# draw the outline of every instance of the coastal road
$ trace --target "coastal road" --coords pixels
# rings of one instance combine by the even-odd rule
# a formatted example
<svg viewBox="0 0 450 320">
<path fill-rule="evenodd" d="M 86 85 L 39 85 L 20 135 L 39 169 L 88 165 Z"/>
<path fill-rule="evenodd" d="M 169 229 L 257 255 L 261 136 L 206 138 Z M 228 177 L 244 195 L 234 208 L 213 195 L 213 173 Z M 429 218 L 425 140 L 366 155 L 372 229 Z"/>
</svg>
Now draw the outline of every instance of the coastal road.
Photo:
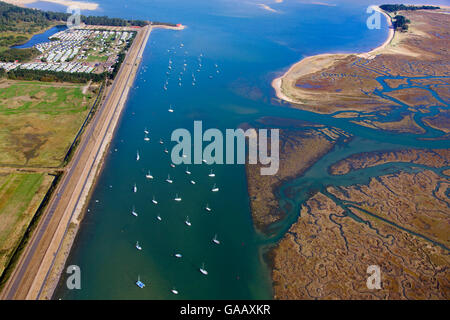
<svg viewBox="0 0 450 320">
<path fill-rule="evenodd" d="M 92 121 L 87 127 L 78 147 L 49 203 L 18 262 L 0 295 L 0 299 L 35 299 L 50 298 L 57 281 L 58 273 L 52 276 L 52 269 L 59 263 L 55 260 L 59 255 L 63 242 L 71 224 L 80 222 L 77 218 L 81 212 L 95 178 L 101 166 L 104 153 L 112 138 L 115 128 L 125 104 L 129 89 L 133 82 L 152 27 L 146 26 L 139 31 L 129 50 L 112 86 L 108 89 L 106 98 L 97 111 Z"/>
</svg>

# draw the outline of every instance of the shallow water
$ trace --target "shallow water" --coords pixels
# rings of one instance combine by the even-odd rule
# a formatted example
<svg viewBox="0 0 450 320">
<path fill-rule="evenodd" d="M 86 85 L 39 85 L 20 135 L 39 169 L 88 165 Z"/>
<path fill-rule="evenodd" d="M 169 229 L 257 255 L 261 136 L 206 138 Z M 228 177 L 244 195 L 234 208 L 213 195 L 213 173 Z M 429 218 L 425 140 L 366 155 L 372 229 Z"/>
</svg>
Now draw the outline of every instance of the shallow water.
<svg viewBox="0 0 450 320">
<path fill-rule="evenodd" d="M 49 42 L 49 37 L 50 37 L 55 34 L 68 28 L 64 25 L 59 25 L 49 29 L 42 33 L 34 35 L 32 38 L 25 43 L 21 45 L 14 46 L 11 48 L 16 48 L 21 49 L 26 48 L 30 48 L 37 44 L 45 42 Z"/>
<path fill-rule="evenodd" d="M 299 205 L 315 190 L 322 190 L 326 184 L 344 185 L 367 182 L 369 178 L 396 169 L 379 167 L 343 177 L 330 177 L 327 173 L 327 166 L 354 152 L 411 147 L 444 147 L 448 141 L 424 141 L 411 134 L 395 135 L 352 124 L 349 120 L 292 109 L 273 103 L 274 93 L 270 85 L 271 79 L 304 56 L 326 52 L 364 52 L 383 43 L 388 33 L 384 20 L 380 30 L 368 30 L 365 24 L 367 3 L 353 4 L 347 1 L 336 1 L 336 6 L 313 5 L 287 1 L 271 7 L 278 9 L 277 13 L 267 11 L 256 5 L 257 1 L 189 1 L 161 0 L 155 1 L 135 0 L 131 1 L 101 0 L 101 10 L 93 14 L 181 23 L 189 26 L 182 32 L 156 29 L 152 32 L 139 73 L 91 200 L 86 215 L 67 264 L 81 266 L 82 290 L 67 290 L 65 286 L 66 274 L 62 277 L 54 298 L 71 299 L 228 299 L 245 299 L 268 298 L 272 296 L 270 272 L 263 258 L 264 251 L 278 241 L 295 220 Z M 289 200 L 294 204 L 286 219 L 277 224 L 269 235 L 256 233 L 251 220 L 244 167 L 240 165 L 190 165 L 191 176 L 185 175 L 186 166 L 171 168 L 169 156 L 163 152 L 164 148 L 171 150 L 170 135 L 175 128 L 193 129 L 193 120 L 203 120 L 203 128 L 236 128 L 243 123 L 252 123 L 265 116 L 299 119 L 337 127 L 356 137 L 349 145 L 340 145 L 318 162 L 302 177 L 285 185 L 280 191 L 280 205 Z M 285 189 L 294 186 L 299 190 L 296 199 L 290 199 L 282 193 Z M 170 59 L 173 66 L 168 79 L 167 92 L 163 89 Z M 136 288 L 135 282 L 138 277 L 147 285 L 145 289 Z M 209 274 L 205 277 L 198 271 L 203 262 Z M 150 142 L 144 141 L 144 128 L 149 130 Z M 209 191 L 215 182 L 220 189 L 216 194 Z M 156 178 L 151 181 L 145 178 L 147 169 Z M 211 241 L 216 233 L 221 242 L 219 246 Z M 173 201 L 176 193 L 183 199 L 180 203 Z M 204 208 L 208 202 L 213 211 L 208 214 Z M 174 287 L 181 293 L 175 297 L 170 291 Z M 208 177 L 211 167 L 216 175 L 215 179 Z M 175 181 L 171 184 L 165 182 L 168 174 Z M 135 249 L 136 240 L 143 248 L 142 252 Z M 184 254 L 180 260 L 174 257 L 176 251 Z M 190 228 L 185 223 L 186 215 L 193 224 Z M 436 136 L 437 132 L 428 130 L 426 136 Z M 139 217 L 130 214 L 134 206 Z M 173 114 L 167 111 L 171 104 L 174 108 Z M 140 160 L 136 162 L 136 153 L 139 149 Z M 195 76 L 195 86 L 192 85 L 192 72 Z M 197 71 L 201 54 L 201 69 Z M 400 169 L 408 165 L 395 164 Z M 154 195 L 158 205 L 151 202 Z M 136 183 L 137 193 L 132 192 Z M 155 219 L 159 214 L 163 221 Z"/>
</svg>

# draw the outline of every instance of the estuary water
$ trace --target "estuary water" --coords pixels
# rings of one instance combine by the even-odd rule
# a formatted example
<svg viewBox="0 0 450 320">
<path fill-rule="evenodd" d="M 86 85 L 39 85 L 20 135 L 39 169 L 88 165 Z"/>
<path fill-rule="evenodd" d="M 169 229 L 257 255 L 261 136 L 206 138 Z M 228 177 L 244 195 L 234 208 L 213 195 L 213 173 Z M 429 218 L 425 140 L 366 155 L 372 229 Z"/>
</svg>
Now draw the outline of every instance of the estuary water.
<svg viewBox="0 0 450 320">
<path fill-rule="evenodd" d="M 151 34 L 139 72 L 91 199 L 67 265 L 77 265 L 81 268 L 82 290 L 68 290 L 65 285 L 68 274 L 62 274 L 54 299 L 270 299 L 272 295 L 271 276 L 263 254 L 278 241 L 296 217 L 298 207 L 311 191 L 320 189 L 327 184 L 366 183 L 369 177 L 382 173 L 386 168 L 366 170 L 364 174 L 341 179 L 328 177 L 327 166 L 345 156 L 356 152 L 411 147 L 445 147 L 445 141 L 423 141 L 412 135 L 394 135 L 355 125 L 344 119 L 292 109 L 275 101 L 271 80 L 303 57 L 324 52 L 365 52 L 385 42 L 388 31 L 383 18 L 380 30 L 369 30 L 366 25 L 368 1 L 334 1 L 328 5 L 306 1 L 264 2 L 276 11 L 264 9 L 258 1 L 210 0 L 177 1 L 173 0 L 107 0 L 99 0 L 100 10 L 86 14 L 180 23 L 188 27 L 182 31 L 155 29 Z M 268 235 L 259 234 L 252 224 L 244 165 L 197 165 L 170 167 L 170 156 L 163 151 L 171 148 L 170 136 L 174 129 L 185 128 L 192 132 L 194 120 L 201 120 L 204 128 L 233 129 L 244 123 L 253 123 L 266 116 L 299 119 L 341 128 L 355 137 L 351 144 L 337 147 L 308 171 L 304 177 L 289 183 L 301 187 L 291 213 Z M 134 284 L 138 278 L 147 285 L 141 290 Z M 198 270 L 203 265 L 208 272 L 207 277 Z M 151 141 L 144 141 L 146 129 Z M 211 192 L 214 184 L 219 188 L 219 192 Z M 216 234 L 220 244 L 215 244 L 212 240 Z M 280 202 L 292 200 L 283 197 L 282 190 Z M 177 196 L 183 199 L 179 202 L 172 200 Z M 149 169 L 153 179 L 146 178 Z M 212 168 L 216 177 L 209 177 Z M 137 240 L 142 250 L 135 248 Z M 427 132 L 428 137 L 439 133 Z M 171 293 L 175 288 L 179 295 Z"/>
<path fill-rule="evenodd" d="M 21 45 L 14 46 L 11 48 L 16 48 L 21 49 L 26 48 L 30 48 L 37 44 L 41 43 L 48 42 L 50 37 L 55 34 L 68 28 L 64 25 L 58 25 L 56 26 L 51 28 L 42 33 L 37 34 L 35 35 L 25 43 Z"/>
</svg>

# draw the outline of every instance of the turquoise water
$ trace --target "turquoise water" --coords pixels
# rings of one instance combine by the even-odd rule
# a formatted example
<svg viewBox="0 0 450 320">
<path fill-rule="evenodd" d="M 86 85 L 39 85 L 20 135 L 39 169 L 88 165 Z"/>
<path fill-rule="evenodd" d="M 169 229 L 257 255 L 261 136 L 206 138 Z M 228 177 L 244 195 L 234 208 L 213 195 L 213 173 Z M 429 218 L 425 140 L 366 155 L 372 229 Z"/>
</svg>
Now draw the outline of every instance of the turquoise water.
<svg viewBox="0 0 450 320">
<path fill-rule="evenodd" d="M 365 27 L 367 2 L 334 1 L 335 6 L 315 5 L 289 1 L 271 6 L 280 11 L 276 13 L 261 9 L 255 1 L 188 1 L 160 0 L 101 1 L 97 14 L 138 19 L 147 19 L 185 24 L 189 27 L 182 31 L 154 30 L 150 37 L 139 73 L 88 208 L 86 216 L 67 263 L 80 266 L 82 275 L 82 290 L 65 289 L 65 274 L 54 295 L 54 299 L 247 299 L 268 298 L 272 296 L 270 273 L 263 254 L 280 239 L 297 216 L 299 206 L 312 191 L 323 190 L 327 184 L 345 185 L 368 182 L 369 177 L 397 170 L 411 170 L 407 164 L 372 168 L 342 177 L 330 177 L 326 168 L 339 159 L 356 152 L 414 147 L 446 147 L 449 141 L 425 141 L 412 134 L 395 135 L 352 124 L 349 120 L 292 109 L 276 103 L 270 83 L 273 78 L 302 57 L 325 52 L 364 52 L 383 43 L 387 35 L 385 21 L 380 30 L 369 30 Z M 349 145 L 340 144 L 310 169 L 305 176 L 288 183 L 280 189 L 280 206 L 289 201 L 292 205 L 284 220 L 273 226 L 268 235 L 256 233 L 251 220 L 244 165 L 190 165 L 191 176 L 185 174 L 185 166 L 170 168 L 170 157 L 162 151 L 170 146 L 170 133 L 177 128 L 192 129 L 194 120 L 203 120 L 203 128 L 235 128 L 244 123 L 256 124 L 261 117 L 283 117 L 309 121 L 341 128 L 355 137 Z M 407 111 L 404 105 L 399 104 L 395 112 L 386 116 L 378 115 L 380 121 L 388 121 Z M 140 290 L 134 283 L 138 276 L 148 286 Z M 426 137 L 439 136 L 440 132 L 426 128 Z M 164 88 L 170 59 L 173 67 L 168 78 L 167 92 Z M 203 262 L 209 274 L 205 277 L 198 271 Z M 290 198 L 289 188 L 298 188 L 295 199 Z M 144 141 L 144 128 L 149 130 L 150 142 Z M 209 191 L 215 182 L 220 189 L 216 194 Z M 216 233 L 222 244 L 216 245 L 211 241 Z M 147 169 L 155 178 L 152 182 L 145 178 Z M 176 193 L 183 199 L 180 203 L 173 201 Z M 213 211 L 208 214 L 204 208 L 208 202 Z M 142 252 L 135 249 L 136 240 L 143 247 Z M 394 89 L 384 86 L 379 95 Z M 208 177 L 211 167 L 216 175 L 215 179 Z M 184 254 L 180 260 L 174 257 L 176 251 Z M 380 74 L 380 83 L 391 74 Z M 180 294 L 175 296 L 169 291 L 175 287 Z M 164 181 L 170 173 L 173 185 Z M 171 104 L 175 108 L 173 113 L 166 112 Z M 181 87 L 177 77 L 183 70 Z M 130 213 L 134 207 L 139 216 L 135 217 Z M 193 225 L 185 226 L 186 215 Z M 196 79 L 196 85 L 192 87 L 192 72 Z M 137 149 L 142 159 L 136 161 Z M 154 195 L 159 205 L 151 202 Z M 202 66 L 198 72 L 200 54 Z M 137 193 L 132 192 L 136 183 Z"/>
</svg>

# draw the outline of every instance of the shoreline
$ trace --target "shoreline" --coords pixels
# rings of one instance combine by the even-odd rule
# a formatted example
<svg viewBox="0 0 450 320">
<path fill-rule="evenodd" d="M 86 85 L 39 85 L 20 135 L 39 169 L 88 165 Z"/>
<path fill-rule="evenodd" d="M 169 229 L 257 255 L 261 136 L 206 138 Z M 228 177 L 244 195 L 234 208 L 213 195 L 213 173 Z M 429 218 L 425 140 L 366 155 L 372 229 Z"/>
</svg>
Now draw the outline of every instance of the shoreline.
<svg viewBox="0 0 450 320">
<path fill-rule="evenodd" d="M 72 214 L 70 221 L 65 229 L 65 233 L 59 244 L 58 253 L 54 256 L 52 264 L 40 288 L 37 299 L 45 299 L 50 301 L 58 284 L 65 265 L 79 230 L 86 211 L 86 206 L 91 198 L 99 176 L 103 170 L 106 156 L 112 141 L 115 135 L 117 126 L 122 116 L 128 100 L 129 91 L 135 80 L 136 74 L 142 60 L 143 53 L 145 49 L 152 30 L 152 26 L 148 26 L 148 30 L 140 46 L 136 59 L 132 64 L 133 65 L 120 98 L 112 114 L 105 133 L 104 139 L 97 152 L 90 176 L 88 178 L 79 199 L 79 203 Z M 126 60 L 124 60 L 123 64 L 126 64 Z M 112 85 L 109 89 L 112 91 Z M 106 104 L 107 100 L 102 102 Z"/>
<path fill-rule="evenodd" d="M 388 46 L 394 38 L 395 34 L 395 30 L 392 28 L 392 24 L 391 17 L 378 6 L 374 6 L 375 10 L 381 13 L 386 18 L 388 25 L 389 30 L 387 39 L 379 46 L 367 52 L 361 53 L 325 53 L 309 56 L 304 58 L 290 66 L 287 71 L 280 76 L 273 79 L 271 85 L 275 91 L 275 94 L 277 98 L 290 103 L 299 103 L 288 96 L 283 92 L 282 87 L 282 81 L 288 78 L 288 76 L 294 72 L 297 73 L 301 73 L 300 71 L 301 67 L 308 62 L 312 62 L 315 60 L 322 58 L 329 58 L 333 56 L 340 57 L 344 57 L 352 55 L 355 55 L 362 58 L 370 59 L 374 58 L 375 54 L 380 52 Z M 324 67 L 320 66 L 319 68 L 313 68 L 308 72 L 302 74 L 307 74 L 312 73 L 318 71 Z"/>
<path fill-rule="evenodd" d="M 100 7 L 98 3 L 81 1 L 63 0 L 1 0 L 4 2 L 21 7 L 25 7 L 28 8 L 27 5 L 30 5 L 37 2 L 46 2 L 64 6 L 68 7 L 73 6 L 77 7 L 82 10 L 87 10 L 92 11 L 96 10 Z"/>
<path fill-rule="evenodd" d="M 70 251 L 61 252 L 63 244 L 68 245 L 64 249 L 70 249 L 80 224 L 85 205 L 103 165 L 103 160 L 114 133 L 127 100 L 129 89 L 133 82 L 142 59 L 142 55 L 153 27 L 147 26 L 141 29 L 128 53 L 114 82 L 108 89 L 101 106 L 84 134 L 71 162 L 67 165 L 67 170 L 60 182 L 36 228 L 29 242 L 1 293 L 3 299 L 50 299 L 57 284 L 63 267 Z M 101 139 L 90 139 L 94 136 L 101 137 Z"/>
<path fill-rule="evenodd" d="M 353 181 L 349 186 L 338 183 L 334 186 L 325 186 L 324 193 L 316 188 L 307 189 L 304 195 L 292 195 L 298 200 L 299 216 L 284 234 L 273 252 L 272 280 L 274 284 L 275 299 L 369 299 L 367 291 L 361 290 L 358 281 L 355 287 L 353 281 L 359 278 L 366 265 L 360 261 L 384 261 L 388 258 L 393 261 L 400 256 L 410 261 L 418 261 L 412 265 L 394 262 L 387 267 L 390 286 L 383 287 L 379 294 L 371 295 L 376 299 L 405 299 L 421 297 L 441 299 L 447 297 L 440 283 L 446 282 L 444 278 L 427 277 L 418 265 L 425 266 L 428 262 L 423 256 L 417 257 L 416 245 L 404 245 L 404 239 L 410 243 L 426 240 L 426 249 L 434 250 L 436 258 L 441 254 L 440 247 L 448 250 L 440 232 L 428 230 L 439 229 L 439 217 L 429 219 L 437 224 L 418 225 L 415 219 L 426 205 L 437 210 L 435 181 L 445 178 L 439 172 L 422 170 L 418 173 L 402 169 L 392 175 L 381 166 L 379 171 L 366 172 L 370 182 Z M 388 37 L 381 45 L 365 53 L 337 54 L 323 54 L 307 57 L 291 66 L 282 76 L 273 79 L 272 84 L 278 98 L 293 103 L 290 107 L 334 117 L 340 112 L 354 112 L 362 118 L 361 124 L 348 120 L 361 126 L 371 124 L 376 131 L 388 131 L 396 125 L 400 136 L 415 126 L 426 128 L 415 115 L 422 112 L 415 100 L 421 94 L 415 94 L 408 85 L 402 86 L 404 79 L 424 77 L 423 73 L 432 74 L 437 78 L 445 76 L 446 44 L 439 35 L 448 29 L 448 17 L 440 17 L 441 11 L 413 10 L 409 12 L 401 11 L 397 13 L 410 20 L 408 32 L 395 32 L 390 25 Z M 408 161 L 403 152 L 415 160 L 419 157 L 413 153 L 420 146 L 416 143 L 404 144 L 402 140 L 390 152 L 396 155 L 385 155 L 377 147 L 375 138 L 372 151 L 362 150 L 354 144 L 355 150 L 346 155 L 339 154 L 328 163 L 326 169 L 330 173 L 333 166 L 344 175 L 351 171 L 367 167 L 368 162 L 373 163 L 373 167 L 388 164 L 390 169 L 398 162 L 426 162 L 428 167 L 434 167 L 433 156 L 442 161 L 445 156 L 425 155 L 418 161 Z M 359 97 L 370 92 L 378 82 L 373 80 L 380 74 L 387 74 L 386 85 L 394 91 L 398 89 L 392 96 L 402 98 L 403 104 L 408 110 L 407 116 L 402 116 L 400 121 L 388 119 L 384 122 L 370 119 L 370 112 L 388 117 L 392 114 Z M 379 236 L 378 230 L 390 230 L 394 239 L 389 245 L 388 253 L 378 255 L 384 248 L 380 239 L 376 244 L 373 239 Z M 313 176 L 289 186 L 296 192 L 316 178 L 313 171 Z M 363 79 L 354 80 L 350 71 L 355 64 L 367 66 L 369 72 L 355 72 L 355 76 Z M 345 210 L 349 210 L 364 221 L 349 220 Z M 411 285 L 409 290 L 401 290 L 406 277 Z M 373 226 L 367 223 L 367 218 L 375 218 L 379 224 Z M 404 72 L 404 64 L 421 65 Z M 425 94 L 421 104 L 434 104 Z M 445 120 L 437 119 L 437 126 L 445 126 Z M 423 199 L 414 198 L 415 193 L 423 194 Z M 408 117 L 410 121 L 403 125 L 397 125 Z M 335 287 L 336 280 L 346 286 Z M 358 114 L 357 103 L 364 109 Z M 391 265 L 399 266 L 396 271 L 392 271 Z M 382 13 L 389 21 L 392 15 Z M 439 240 L 426 235 L 428 231 Z M 426 83 L 431 86 L 440 81 Z M 367 280 L 362 276 L 361 285 Z M 382 70 L 373 76 L 371 72 Z M 335 221 L 332 217 L 339 217 L 339 222 Z M 384 94 L 384 85 L 379 97 Z M 342 274 L 341 269 L 346 269 L 346 274 Z M 410 237 L 422 238 L 416 241 Z M 345 206 L 350 202 L 355 206 Z M 357 137 L 358 132 L 351 130 Z M 386 208 L 393 209 L 386 213 Z M 374 235 L 367 238 L 374 231 Z"/>
<path fill-rule="evenodd" d="M 42 299 L 51 300 L 59 282 L 63 269 L 70 254 L 74 243 L 87 209 L 87 205 L 91 199 L 94 190 L 98 182 L 98 178 L 103 171 L 106 157 L 112 141 L 116 133 L 116 129 L 122 116 L 128 100 L 128 97 L 131 86 L 133 84 L 152 30 L 155 28 L 174 30 L 182 30 L 187 27 L 183 25 L 177 27 L 162 25 L 148 25 L 148 33 L 140 47 L 137 58 L 140 61 L 132 63 L 134 67 L 130 75 L 132 78 L 127 81 L 127 85 L 122 94 L 123 95 L 117 106 L 121 108 L 114 111 L 110 124 L 112 126 L 106 131 L 105 141 L 97 152 L 98 157 L 95 164 L 95 171 L 89 178 L 81 196 L 80 202 L 76 209 L 78 211 L 73 214 L 66 228 L 64 236 L 60 241 L 58 251 L 53 260 L 52 266 L 47 273 L 44 281 L 41 286 L 37 299 L 42 300 Z M 123 63 L 126 64 L 126 59 Z M 104 100 L 102 103 L 106 103 Z"/>
</svg>

